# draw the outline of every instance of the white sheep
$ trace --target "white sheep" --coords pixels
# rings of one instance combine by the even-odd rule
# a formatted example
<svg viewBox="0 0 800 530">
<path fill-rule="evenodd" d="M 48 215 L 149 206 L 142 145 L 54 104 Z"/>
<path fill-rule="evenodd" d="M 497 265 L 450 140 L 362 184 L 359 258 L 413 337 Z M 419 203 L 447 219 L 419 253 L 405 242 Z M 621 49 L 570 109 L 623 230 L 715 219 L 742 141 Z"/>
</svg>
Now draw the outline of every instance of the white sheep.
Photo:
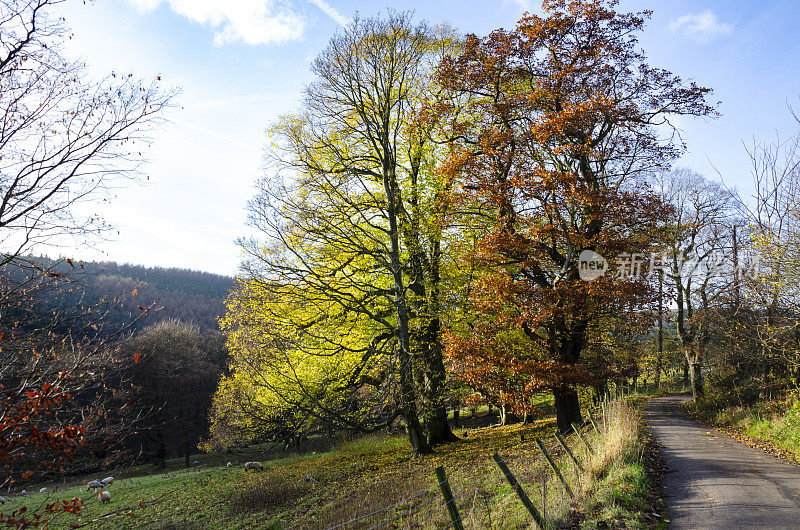
<svg viewBox="0 0 800 530">
<path fill-rule="evenodd" d="M 227 462 L 226 467 L 231 467 L 233 466 L 232 462 L 228 461 L 230 462 Z"/>
<path fill-rule="evenodd" d="M 23 489 L 25 490 L 22 490 L 20 494 L 23 496 L 27 494 L 27 490 Z"/>
<path fill-rule="evenodd" d="M 250 470 L 257 471 L 263 470 L 263 466 L 260 462 L 254 461 L 250 462 L 246 462 L 244 466 L 245 470 L 248 471 Z"/>
<path fill-rule="evenodd" d="M 87 483 L 87 491 L 90 489 L 100 488 L 104 487 L 101 481 L 97 480 L 92 480 Z"/>
<path fill-rule="evenodd" d="M 198 460 L 196 460 L 192 462 L 193 466 L 194 464 L 195 466 L 200 464 L 200 461 Z"/>
<path fill-rule="evenodd" d="M 111 496 L 110 492 L 106 491 L 101 491 L 98 495 L 98 499 L 101 504 L 105 503 L 110 501 L 111 497 Z"/>
<path fill-rule="evenodd" d="M 114 480 L 114 478 L 110 476 L 105 478 L 100 481 L 102 485 L 109 485 L 113 484 Z"/>
<path fill-rule="evenodd" d="M 1 495 L 0 498 L 0 504 L 4 504 L 6 501 Z"/>
<path fill-rule="evenodd" d="M 46 493 L 47 491 L 47 487 L 42 487 L 39 491 L 40 494 Z"/>
</svg>

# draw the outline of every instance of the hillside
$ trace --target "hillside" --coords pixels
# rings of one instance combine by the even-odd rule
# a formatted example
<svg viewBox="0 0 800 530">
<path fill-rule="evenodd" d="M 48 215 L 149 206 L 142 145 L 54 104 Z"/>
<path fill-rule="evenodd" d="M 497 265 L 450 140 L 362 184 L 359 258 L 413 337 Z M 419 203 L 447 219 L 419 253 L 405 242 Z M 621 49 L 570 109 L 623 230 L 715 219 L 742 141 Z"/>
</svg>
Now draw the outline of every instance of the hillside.
<svg viewBox="0 0 800 530">
<path fill-rule="evenodd" d="M 184 469 L 181 460 L 170 461 L 162 473 L 147 466 L 114 471 L 115 483 L 106 489 L 112 494 L 109 505 L 101 505 L 94 494 L 78 483 L 49 483 L 47 492 L 25 498 L 29 504 L 50 502 L 54 499 L 81 499 L 85 507 L 79 516 L 60 515 L 51 522 L 53 529 L 85 524 L 94 528 L 264 528 L 277 519 L 287 528 L 446 528 L 452 524 L 433 470 L 443 465 L 461 523 L 467 528 L 524 528 L 532 524 L 530 515 L 490 455 L 499 453 L 550 527 L 658 528 L 657 506 L 649 505 L 652 485 L 635 455 L 642 451 L 637 412 L 620 401 L 605 404 L 612 417 L 598 419 L 604 427 L 598 434 L 588 426 L 582 432 L 583 441 L 575 435 L 564 438 L 576 460 L 571 460 L 553 437 L 555 418 L 547 415 L 525 424 L 458 429 L 461 440 L 437 447 L 436 454 L 409 460 L 406 439 L 400 434 L 379 433 L 340 443 L 318 437 L 309 441 L 300 453 L 287 453 L 264 444 L 223 453 L 200 455 L 191 469 Z M 576 498 L 570 498 L 537 447 L 541 437 Z M 7 514 L 20 506 L 24 498 L 14 491 L 3 510 Z M 246 472 L 243 462 L 262 461 L 265 468 L 262 472 Z M 482 411 L 474 420 L 481 424 L 494 421 L 497 417 Z"/>
<path fill-rule="evenodd" d="M 217 320 L 225 311 L 224 301 L 235 280 L 231 277 L 185 269 L 154 267 L 106 262 L 85 262 L 58 260 L 42 257 L 29 257 L 8 265 L 1 270 L 4 282 L 16 284 L 43 284 L 42 276 L 60 285 L 31 291 L 36 303 L 33 312 L 45 315 L 58 311 L 63 314 L 79 308 L 103 306 L 108 313 L 104 320 L 107 327 L 112 329 L 138 318 L 134 325 L 134 331 L 161 320 L 176 319 L 196 325 L 203 333 L 218 330 Z M 143 316 L 140 307 L 149 308 Z"/>
</svg>

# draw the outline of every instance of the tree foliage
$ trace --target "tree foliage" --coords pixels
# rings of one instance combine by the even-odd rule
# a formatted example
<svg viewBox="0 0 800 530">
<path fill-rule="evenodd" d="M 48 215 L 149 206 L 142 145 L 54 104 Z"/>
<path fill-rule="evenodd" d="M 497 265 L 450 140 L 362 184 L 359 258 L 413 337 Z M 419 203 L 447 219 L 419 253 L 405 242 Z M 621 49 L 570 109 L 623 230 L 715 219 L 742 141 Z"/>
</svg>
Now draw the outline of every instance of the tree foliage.
<svg viewBox="0 0 800 530">
<path fill-rule="evenodd" d="M 236 327 L 253 326 L 266 344 L 259 345 L 257 340 L 232 344 L 237 367 L 243 366 L 237 356 L 246 352 L 272 373 L 286 363 L 293 387 L 305 395 L 287 392 L 295 406 L 308 399 L 302 409 L 317 408 L 313 415 L 330 417 L 353 428 L 371 429 L 394 420 L 398 414 L 404 419 L 414 453 L 429 451 L 418 417 L 418 398 L 432 411 L 424 417 L 433 443 L 451 436 L 442 399 L 445 378 L 440 335 L 442 259 L 442 230 L 437 209 L 445 184 L 434 176 L 437 121 L 422 112 L 428 103 L 442 97 L 431 82 L 434 66 L 452 41 L 452 36 L 412 22 L 408 14 L 390 13 L 386 19 L 356 20 L 333 39 L 311 68 L 318 79 L 308 87 L 301 111 L 280 121 L 273 129 L 274 144 L 271 159 L 277 172 L 266 177 L 250 207 L 252 224 L 261 232 L 262 240 L 243 243 L 248 256 L 242 288 L 234 298 L 231 314 Z M 362 420 L 354 422 L 340 409 L 357 397 Z M 285 384 L 286 373 L 274 374 L 270 385 Z M 293 371 L 300 367 L 311 374 L 309 382 Z M 325 406 L 335 394 L 337 406 Z M 328 389 L 320 396 L 323 381 Z"/>
<path fill-rule="evenodd" d="M 441 171 L 458 179 L 457 197 L 492 219 L 488 233 L 479 239 L 473 258 L 482 272 L 470 294 L 478 319 L 469 329 L 454 330 L 449 342 L 450 355 L 471 365 L 514 371 L 532 388 L 547 387 L 555 393 L 559 428 L 565 430 L 581 416 L 575 386 L 596 380 L 602 373 L 582 363 L 582 354 L 598 316 L 639 307 L 648 300 L 646 283 L 633 278 L 602 278 L 586 283 L 579 278 L 579 255 L 587 249 L 611 258 L 621 253 L 650 253 L 657 228 L 668 209 L 648 188 L 645 177 L 668 166 L 682 148 L 667 132 L 672 115 L 705 116 L 715 113 L 705 99 L 709 91 L 648 63 L 636 40 L 650 12 L 619 13 L 615 1 L 545 1 L 545 16 L 524 16 L 513 31 L 498 30 L 483 38 L 468 36 L 462 54 L 444 61 L 439 71 L 443 85 L 461 94 L 467 110 L 460 110 L 453 127 L 458 142 Z M 443 113 L 454 112 L 453 106 L 441 105 Z"/>
</svg>

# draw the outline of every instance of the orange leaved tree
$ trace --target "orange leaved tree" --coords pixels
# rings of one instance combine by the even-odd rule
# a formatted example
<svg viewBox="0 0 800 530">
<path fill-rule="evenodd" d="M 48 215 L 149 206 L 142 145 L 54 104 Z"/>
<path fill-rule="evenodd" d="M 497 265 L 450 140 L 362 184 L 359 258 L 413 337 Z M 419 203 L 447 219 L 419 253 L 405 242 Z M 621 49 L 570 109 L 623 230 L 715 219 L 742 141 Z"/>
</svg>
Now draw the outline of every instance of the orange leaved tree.
<svg viewBox="0 0 800 530">
<path fill-rule="evenodd" d="M 670 119 L 677 115 L 710 116 L 715 112 L 705 99 L 710 90 L 648 65 L 635 37 L 651 13 L 618 13 L 615 0 L 545 0 L 543 16 L 524 16 L 513 31 L 498 30 L 483 38 L 469 36 L 460 55 L 443 60 L 438 73 L 442 83 L 455 93 L 453 104 L 438 107 L 452 121 L 454 149 L 440 170 L 454 179 L 462 213 L 487 223 L 468 257 L 479 271 L 470 292 L 470 320 L 450 330 L 448 354 L 456 370 L 466 379 L 514 381 L 516 389 L 549 388 L 554 394 L 559 430 L 568 430 L 581 416 L 576 385 L 590 384 L 615 368 L 582 356 L 604 316 L 637 311 L 650 300 L 647 274 L 606 275 L 588 282 L 580 280 L 579 255 L 588 249 L 613 260 L 619 256 L 648 257 L 658 241 L 660 221 L 669 209 L 648 189 L 647 176 L 670 165 L 683 147 Z"/>
</svg>

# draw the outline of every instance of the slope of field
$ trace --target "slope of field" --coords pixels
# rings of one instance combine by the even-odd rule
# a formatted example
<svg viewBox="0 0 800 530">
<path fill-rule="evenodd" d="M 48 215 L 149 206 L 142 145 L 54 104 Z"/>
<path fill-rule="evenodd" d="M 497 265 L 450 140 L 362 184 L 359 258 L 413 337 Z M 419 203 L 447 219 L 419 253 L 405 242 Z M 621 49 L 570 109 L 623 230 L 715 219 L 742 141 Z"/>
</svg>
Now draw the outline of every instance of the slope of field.
<svg viewBox="0 0 800 530">
<path fill-rule="evenodd" d="M 86 507 L 79 516 L 62 515 L 52 522 L 52 528 L 66 528 L 75 525 L 97 528 L 265 528 L 277 520 L 289 528 L 444 528 L 451 522 L 434 471 L 444 465 L 461 520 L 467 528 L 524 528 L 532 519 L 490 455 L 498 452 L 542 515 L 552 527 L 609 524 L 611 528 L 647 527 L 646 482 L 637 456 L 635 427 L 622 437 L 608 422 L 603 438 L 588 428 L 582 433 L 596 453 L 592 455 L 575 435 L 566 439 L 586 472 L 580 472 L 553 437 L 554 418 L 542 418 L 527 424 L 457 430 L 461 441 L 438 447 L 435 455 L 409 459 L 407 439 L 400 435 L 375 435 L 340 444 L 335 449 L 290 455 L 262 446 L 221 454 L 201 456 L 191 469 L 178 469 L 179 461 L 172 461 L 167 471 L 150 475 L 151 467 L 136 468 L 118 476 L 108 489 L 113 500 L 101 506 L 94 493 L 81 486 L 54 488 L 48 493 L 11 498 L 1 510 L 6 515 L 25 502 L 32 510 L 56 499 L 83 498 Z M 540 437 L 558 465 L 575 498 L 571 499 L 540 453 L 536 437 Z M 265 471 L 245 472 L 242 463 L 252 460 L 264 462 Z M 322 449 L 327 441 L 317 439 L 317 446 Z"/>
<path fill-rule="evenodd" d="M 443 464 L 451 477 L 452 488 L 465 518 L 471 517 L 476 521 L 487 516 L 496 518 L 491 524 L 499 528 L 520 527 L 529 518 L 489 456 L 495 451 L 508 456 L 509 465 L 527 460 L 538 463 L 529 470 L 518 469 L 521 481 L 543 471 L 534 437 L 553 431 L 553 419 L 542 419 L 531 424 L 458 431 L 464 441 L 438 448 L 436 455 L 409 459 L 407 440 L 402 436 L 372 436 L 344 444 L 330 452 L 289 456 L 285 459 L 261 446 L 225 454 L 201 456 L 199 465 L 189 469 L 177 469 L 178 461 L 172 462 L 167 472 L 147 475 L 147 467 L 131 470 L 106 489 L 113 495 L 111 503 L 100 505 L 94 493 L 86 491 L 86 486 L 50 487 L 50 493 L 10 498 L 1 511 L 8 514 L 23 502 L 32 510 L 56 499 L 82 498 L 86 506 L 80 516 L 62 515 L 52 522 L 54 528 L 86 524 L 101 528 L 136 528 L 153 524 L 168 528 L 263 528 L 270 520 L 281 520 L 287 527 L 326 528 L 374 512 L 379 512 L 350 524 L 347 528 L 367 528 L 396 517 L 392 524 L 403 526 L 421 521 L 426 525 L 447 524 L 447 513 L 442 504 L 433 469 Z M 243 462 L 260 459 L 267 468 L 261 472 L 245 472 Z M 561 498 L 554 483 L 550 492 L 551 516 L 565 515 L 555 512 Z"/>
</svg>

